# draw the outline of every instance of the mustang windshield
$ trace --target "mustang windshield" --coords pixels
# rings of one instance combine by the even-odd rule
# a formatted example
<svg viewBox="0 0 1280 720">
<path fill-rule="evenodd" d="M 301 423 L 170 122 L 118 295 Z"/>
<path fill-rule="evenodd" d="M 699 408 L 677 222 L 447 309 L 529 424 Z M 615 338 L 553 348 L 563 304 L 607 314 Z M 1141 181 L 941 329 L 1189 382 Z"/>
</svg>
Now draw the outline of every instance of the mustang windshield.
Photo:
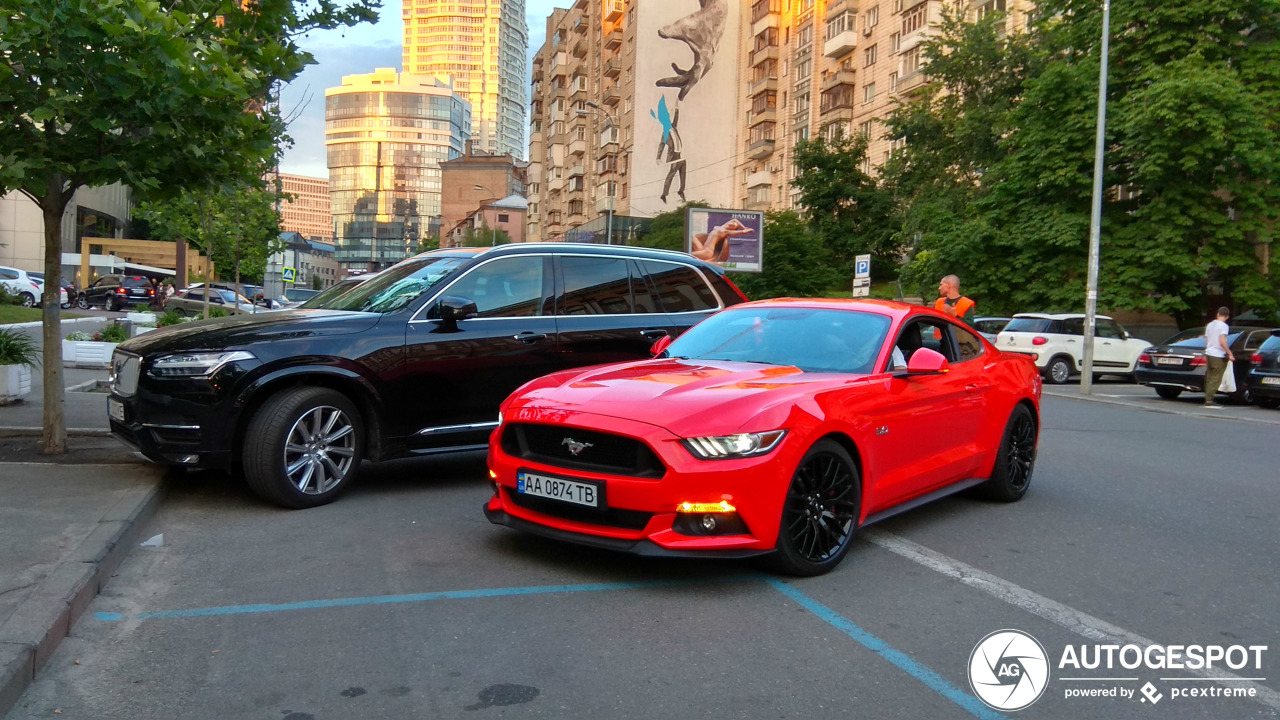
<svg viewBox="0 0 1280 720">
<path fill-rule="evenodd" d="M 803 308 L 746 309 L 726 310 L 705 320 L 678 338 L 667 350 L 667 356 L 699 360 L 724 360 L 796 367 L 806 372 L 867 374 L 871 372 L 878 354 L 884 343 L 890 322 L 888 317 L 868 312 Z"/>
<path fill-rule="evenodd" d="M 305 303 L 305 307 L 366 312 L 387 313 L 401 310 L 416 298 L 464 264 L 471 260 L 471 256 L 428 256 L 402 262 L 351 288 L 327 299 L 317 296 Z"/>
</svg>

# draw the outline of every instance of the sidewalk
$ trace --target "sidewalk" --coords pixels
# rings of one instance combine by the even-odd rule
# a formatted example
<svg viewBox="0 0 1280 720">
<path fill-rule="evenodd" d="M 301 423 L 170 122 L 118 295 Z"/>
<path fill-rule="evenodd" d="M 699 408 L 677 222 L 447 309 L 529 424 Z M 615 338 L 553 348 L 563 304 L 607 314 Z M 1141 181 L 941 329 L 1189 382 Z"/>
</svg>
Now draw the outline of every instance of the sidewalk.
<svg viewBox="0 0 1280 720">
<path fill-rule="evenodd" d="M 149 463 L 108 434 L 105 392 L 84 392 L 105 384 L 108 371 L 64 368 L 65 402 L 68 453 L 57 456 L 40 455 L 39 442 L 43 420 L 43 376 L 34 371 L 32 391 L 22 403 L 0 407 L 0 717 L 5 716 L 127 554 L 140 541 L 146 524 L 160 502 L 166 469 Z"/>
</svg>

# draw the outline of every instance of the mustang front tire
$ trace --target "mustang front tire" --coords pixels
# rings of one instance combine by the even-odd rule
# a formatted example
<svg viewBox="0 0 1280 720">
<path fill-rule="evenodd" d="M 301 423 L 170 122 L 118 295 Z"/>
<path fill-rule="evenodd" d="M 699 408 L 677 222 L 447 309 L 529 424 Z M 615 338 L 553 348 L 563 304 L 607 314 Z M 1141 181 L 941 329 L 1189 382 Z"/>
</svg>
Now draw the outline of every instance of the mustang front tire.
<svg viewBox="0 0 1280 720">
<path fill-rule="evenodd" d="M 772 563 L 778 571 L 797 576 L 816 576 L 832 570 L 846 554 L 856 531 L 860 515 L 861 485 L 857 466 L 844 448 L 832 440 L 820 440 L 804 455 L 795 471 L 784 502 L 776 551 L 771 557 Z"/>
<path fill-rule="evenodd" d="M 1024 405 L 1017 405 L 1010 415 L 990 479 L 981 486 L 982 494 L 991 499 L 1006 502 L 1013 502 L 1022 498 L 1030 483 L 1035 463 L 1038 430 L 1032 412 Z"/>
<path fill-rule="evenodd" d="M 248 427 L 243 454 L 243 465 L 248 484 L 259 496 L 288 508 L 309 508 L 333 502 L 350 485 L 357 472 L 364 450 L 363 421 L 357 408 L 345 395 L 327 388 L 303 387 L 283 391 L 267 400 L 258 410 Z"/>
</svg>

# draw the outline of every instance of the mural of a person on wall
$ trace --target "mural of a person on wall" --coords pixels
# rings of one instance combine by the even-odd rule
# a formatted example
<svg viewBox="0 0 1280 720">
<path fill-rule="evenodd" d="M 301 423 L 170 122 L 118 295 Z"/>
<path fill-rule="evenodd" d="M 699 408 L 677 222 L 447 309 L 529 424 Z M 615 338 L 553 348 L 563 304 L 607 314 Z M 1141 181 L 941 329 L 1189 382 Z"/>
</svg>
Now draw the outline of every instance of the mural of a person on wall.
<svg viewBox="0 0 1280 720">
<path fill-rule="evenodd" d="M 668 111 L 665 96 L 659 99 L 657 113 L 651 112 L 651 116 L 655 117 L 663 126 L 662 140 L 659 145 L 656 159 L 659 164 L 666 162 L 668 169 L 660 201 L 665 204 L 673 181 L 678 177 L 679 181 L 677 193 L 681 201 L 685 201 L 686 162 L 682 155 L 682 142 L 678 131 L 679 109 L 675 109 L 674 113 Z M 664 161 L 664 151 L 667 156 Z"/>
</svg>

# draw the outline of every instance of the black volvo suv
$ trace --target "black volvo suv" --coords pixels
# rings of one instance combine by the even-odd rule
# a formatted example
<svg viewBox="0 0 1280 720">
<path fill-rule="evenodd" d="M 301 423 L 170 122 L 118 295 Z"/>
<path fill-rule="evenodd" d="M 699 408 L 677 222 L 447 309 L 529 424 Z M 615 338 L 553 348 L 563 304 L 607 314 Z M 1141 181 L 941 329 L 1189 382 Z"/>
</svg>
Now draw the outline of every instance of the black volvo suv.
<svg viewBox="0 0 1280 720">
<path fill-rule="evenodd" d="M 111 432 L 155 462 L 185 466 L 241 468 L 254 492 L 285 507 L 302 508 L 329 503 L 351 484 L 362 459 L 378 461 L 420 454 L 485 447 L 501 401 L 524 382 L 566 368 L 648 357 L 650 345 L 665 335 L 675 336 L 721 308 L 746 300 L 718 267 L 681 253 L 625 247 L 555 243 L 434 251 L 406 260 L 347 291 L 293 310 L 204 320 L 146 333 L 120 345 L 112 358 L 109 406 Z"/>
</svg>

